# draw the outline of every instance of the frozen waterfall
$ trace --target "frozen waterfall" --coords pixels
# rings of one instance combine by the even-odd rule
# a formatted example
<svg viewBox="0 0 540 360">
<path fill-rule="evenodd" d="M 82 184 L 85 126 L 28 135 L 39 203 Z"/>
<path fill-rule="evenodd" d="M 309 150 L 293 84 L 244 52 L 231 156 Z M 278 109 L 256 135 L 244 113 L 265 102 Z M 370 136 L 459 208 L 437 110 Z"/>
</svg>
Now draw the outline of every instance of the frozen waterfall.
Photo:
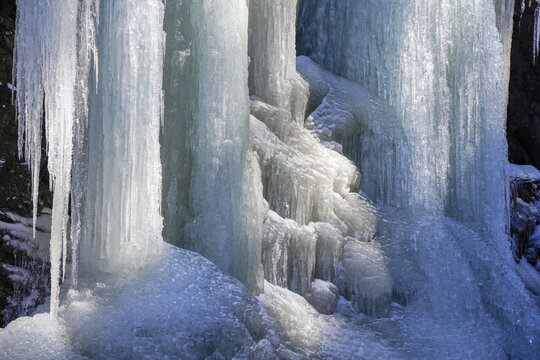
<svg viewBox="0 0 540 360">
<path fill-rule="evenodd" d="M 173 358 L 302 359 L 533 358 L 540 350 L 540 315 L 536 273 L 513 261 L 508 242 L 508 186 L 505 123 L 513 1 L 507 0 L 342 0 L 90 0 L 42 1 L 18 0 L 15 64 L 20 150 L 31 167 L 35 219 L 42 141 L 45 137 L 54 199 L 51 241 L 51 313 L 19 318 L 0 332 L 0 358 Z"/>
</svg>

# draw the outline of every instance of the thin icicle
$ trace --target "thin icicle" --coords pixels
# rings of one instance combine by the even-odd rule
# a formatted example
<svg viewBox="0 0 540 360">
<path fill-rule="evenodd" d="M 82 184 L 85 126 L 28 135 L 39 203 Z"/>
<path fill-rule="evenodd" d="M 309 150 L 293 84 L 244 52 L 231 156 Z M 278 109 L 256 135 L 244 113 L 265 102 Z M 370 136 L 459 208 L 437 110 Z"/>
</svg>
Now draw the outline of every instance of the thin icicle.
<svg viewBox="0 0 540 360">
<path fill-rule="evenodd" d="M 78 251 L 83 229 L 84 207 L 86 195 L 87 179 L 88 147 L 88 100 L 90 88 L 88 83 L 92 64 L 97 67 L 97 49 L 95 41 L 97 22 L 97 12 L 99 5 L 98 0 L 85 0 L 80 2 L 78 10 L 77 55 L 78 59 L 77 78 L 75 89 L 76 98 L 75 109 L 75 118 L 73 134 L 73 155 L 74 161 L 72 171 L 71 206 L 71 246 L 72 261 L 71 288 L 77 288 L 78 282 Z"/>
<path fill-rule="evenodd" d="M 536 0 L 536 7 L 534 15 L 534 23 L 533 44 L 533 65 L 537 64 L 536 63 L 536 57 L 538 56 L 540 49 L 540 0 Z"/>
</svg>

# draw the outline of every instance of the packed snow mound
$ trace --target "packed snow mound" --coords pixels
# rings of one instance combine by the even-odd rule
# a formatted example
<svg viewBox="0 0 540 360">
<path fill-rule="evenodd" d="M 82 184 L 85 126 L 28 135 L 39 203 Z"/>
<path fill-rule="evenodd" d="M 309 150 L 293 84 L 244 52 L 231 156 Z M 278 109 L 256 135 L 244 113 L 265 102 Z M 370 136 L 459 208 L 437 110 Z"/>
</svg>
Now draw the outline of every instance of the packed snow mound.
<svg viewBox="0 0 540 360">
<path fill-rule="evenodd" d="M 525 165 L 509 164 L 509 176 L 514 179 L 518 180 L 527 181 L 540 181 L 540 170 L 536 169 L 533 165 Z"/>
<path fill-rule="evenodd" d="M 278 337 L 278 329 L 273 320 L 263 313 L 258 302 L 239 281 L 223 273 L 213 264 L 201 256 L 169 245 L 164 246 L 162 262 L 141 271 L 133 277 L 111 277 L 81 290 L 63 293 L 57 321 L 45 313 L 19 318 L 0 331 L 0 359 L 126 359 L 137 358 L 160 359 L 203 359 L 260 358 L 258 354 L 266 349 L 256 343 L 271 344 L 271 351 L 276 352 L 282 342 Z"/>
</svg>

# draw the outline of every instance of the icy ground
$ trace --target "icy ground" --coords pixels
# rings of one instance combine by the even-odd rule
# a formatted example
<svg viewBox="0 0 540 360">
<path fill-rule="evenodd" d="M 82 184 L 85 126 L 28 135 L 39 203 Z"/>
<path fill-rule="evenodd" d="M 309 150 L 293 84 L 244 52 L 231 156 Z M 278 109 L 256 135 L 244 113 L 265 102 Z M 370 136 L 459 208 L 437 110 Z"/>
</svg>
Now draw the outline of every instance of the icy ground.
<svg viewBox="0 0 540 360">
<path fill-rule="evenodd" d="M 0 359 L 129 359 L 134 358 L 157 359 L 318 359 L 358 359 L 479 358 L 504 359 L 505 355 L 498 345 L 497 330 L 480 333 L 475 320 L 487 321 L 481 314 L 467 319 L 453 319 L 452 315 L 440 314 L 436 319 L 422 301 L 406 307 L 393 303 L 389 318 L 377 319 L 353 312 L 350 303 L 341 298 L 335 315 L 321 315 L 302 297 L 288 290 L 265 283 L 265 293 L 255 298 L 235 279 L 219 271 L 216 266 L 201 256 L 166 244 L 161 261 L 133 277 L 112 277 L 80 291 L 63 291 L 58 321 L 53 320 L 47 312 L 48 304 L 43 305 L 40 312 L 32 317 L 19 318 L 0 331 Z"/>
</svg>

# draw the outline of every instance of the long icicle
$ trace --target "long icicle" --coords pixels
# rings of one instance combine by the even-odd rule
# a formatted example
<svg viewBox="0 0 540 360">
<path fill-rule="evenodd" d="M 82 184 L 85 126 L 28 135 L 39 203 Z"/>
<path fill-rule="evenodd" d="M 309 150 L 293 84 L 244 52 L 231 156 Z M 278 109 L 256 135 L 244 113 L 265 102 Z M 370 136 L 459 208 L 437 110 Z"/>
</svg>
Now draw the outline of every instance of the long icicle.
<svg viewBox="0 0 540 360">
<path fill-rule="evenodd" d="M 59 304 L 59 290 L 60 274 L 65 272 L 67 245 L 67 226 L 69 197 L 71 185 L 71 175 L 73 140 L 74 90 L 77 59 L 76 55 L 77 0 L 68 0 L 60 2 L 51 0 L 36 2 L 28 0 L 17 2 L 16 46 L 14 65 L 15 84 L 18 89 L 16 104 L 19 127 L 19 155 L 23 150 L 31 172 L 32 184 L 34 231 L 36 222 L 42 135 L 42 121 L 44 117 L 51 191 L 54 191 L 50 248 L 51 274 L 51 315 L 56 316 Z"/>
</svg>

